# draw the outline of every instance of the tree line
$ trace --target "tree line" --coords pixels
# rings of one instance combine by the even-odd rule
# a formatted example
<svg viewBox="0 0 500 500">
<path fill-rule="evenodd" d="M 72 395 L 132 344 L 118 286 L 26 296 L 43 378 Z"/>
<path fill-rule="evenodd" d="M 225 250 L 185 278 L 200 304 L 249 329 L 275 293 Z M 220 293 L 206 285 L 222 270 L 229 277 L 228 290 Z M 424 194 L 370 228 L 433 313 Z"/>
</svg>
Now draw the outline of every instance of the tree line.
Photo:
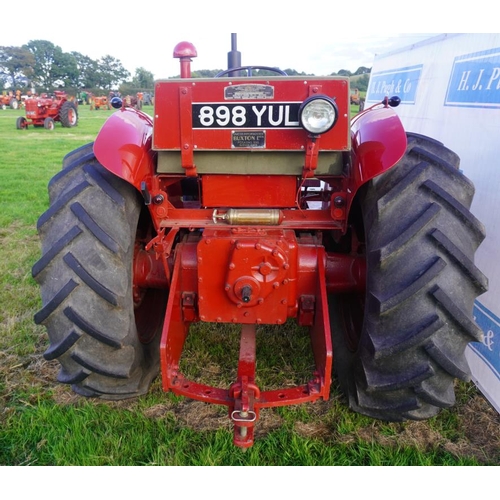
<svg viewBox="0 0 500 500">
<path fill-rule="evenodd" d="M 50 91 L 57 88 L 76 89 L 99 89 L 103 91 L 114 89 L 125 83 L 131 86 L 142 89 L 153 89 L 154 77 L 152 73 L 143 68 L 137 68 L 134 76 L 130 79 L 131 75 L 124 67 L 121 61 L 110 55 L 106 55 L 96 60 L 78 52 L 65 52 L 58 46 L 47 40 L 33 40 L 20 47 L 10 46 L 0 46 L 0 80 L 3 88 L 20 89 L 36 88 L 41 91 Z"/>
<path fill-rule="evenodd" d="M 328 76 L 342 76 L 351 78 L 351 86 L 358 88 L 359 91 L 363 92 L 367 91 L 371 70 L 372 69 L 361 65 L 354 73 L 348 70 L 342 69 L 337 72 L 333 72 Z M 192 78 L 211 78 L 216 76 L 216 75 L 223 70 L 198 70 L 192 72 Z M 257 77 L 262 76 L 276 76 L 275 72 L 264 69 L 264 70 L 253 70 L 253 76 Z M 289 76 L 315 76 L 315 75 L 297 71 L 289 68 L 283 71 Z"/>
<path fill-rule="evenodd" d="M 128 94 L 138 90 L 152 90 L 154 86 L 154 74 L 141 67 L 136 69 L 133 76 L 125 69 L 120 60 L 110 55 L 106 55 L 96 60 L 78 52 L 65 52 L 58 46 L 47 40 L 32 40 L 20 47 L 10 46 L 0 46 L 0 82 L 2 88 L 19 89 L 26 89 L 35 88 L 37 92 L 47 92 L 60 88 L 71 89 L 77 93 L 80 89 L 107 92 L 113 89 L 118 89 L 123 93 Z M 356 87 L 362 91 L 366 90 L 371 69 L 366 67 L 361 67 L 353 73 L 343 69 L 330 75 L 347 76 L 351 77 L 356 76 Z M 208 78 L 213 77 L 222 70 L 201 70 L 193 72 L 193 77 L 201 77 Z M 286 73 L 291 76 L 315 76 L 300 73 L 293 69 L 285 69 Z M 253 72 L 255 76 L 264 76 L 272 74 L 262 70 Z"/>
</svg>

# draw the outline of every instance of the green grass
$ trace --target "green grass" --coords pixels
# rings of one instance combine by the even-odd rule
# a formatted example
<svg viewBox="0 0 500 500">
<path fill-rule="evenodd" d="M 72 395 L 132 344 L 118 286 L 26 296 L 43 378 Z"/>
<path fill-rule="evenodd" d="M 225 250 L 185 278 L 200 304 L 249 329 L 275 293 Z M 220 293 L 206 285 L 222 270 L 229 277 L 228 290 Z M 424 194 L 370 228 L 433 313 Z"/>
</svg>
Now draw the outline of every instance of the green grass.
<svg viewBox="0 0 500 500">
<path fill-rule="evenodd" d="M 146 396 L 126 402 L 96 402 L 75 396 L 69 388 L 56 382 L 58 364 L 42 358 L 48 342 L 45 330 L 33 323 L 33 316 L 40 306 L 39 290 L 31 276 L 31 267 L 39 256 L 39 243 L 36 228 L 36 220 L 48 206 L 47 183 L 61 169 L 63 155 L 93 140 L 111 111 L 93 111 L 81 106 L 79 126 L 67 130 L 56 124 L 55 130 L 35 129 L 17 130 L 14 123 L 23 112 L 11 110 L 0 111 L 0 340 L 0 465 L 370 465 L 477 465 L 499 463 L 500 451 L 487 448 L 487 440 L 479 440 L 478 430 L 470 421 L 470 415 L 480 407 L 481 414 L 495 422 L 496 415 L 471 384 L 460 384 L 457 406 L 428 421 L 393 424 L 378 422 L 351 412 L 334 384 L 330 401 L 291 407 L 262 410 L 254 446 L 245 453 L 234 447 L 226 408 L 191 401 L 163 392 L 160 380 L 156 380 Z M 258 381 L 270 387 L 280 387 L 284 380 L 302 384 L 307 379 L 312 362 L 308 355 L 308 340 L 302 329 L 291 327 L 286 330 L 268 329 L 258 333 Z M 229 384 L 234 381 L 238 349 L 238 332 L 200 325 L 193 329 L 187 343 L 183 369 L 190 376 L 206 377 L 208 383 Z"/>
<path fill-rule="evenodd" d="M 262 439 L 257 440 L 254 446 L 245 453 L 233 447 L 230 433 L 225 429 L 215 430 L 211 432 L 198 432 L 180 424 L 172 417 L 150 419 L 137 409 L 125 411 L 100 403 L 83 402 L 69 406 L 58 406 L 49 401 L 41 401 L 34 407 L 21 406 L 6 419 L 6 428 L 0 435 L 0 463 L 5 464 L 28 465 L 80 465 L 91 466 L 114 465 L 270 465 L 290 466 L 301 465 L 476 465 L 476 461 L 465 457 L 457 459 L 450 454 L 437 449 L 423 453 L 415 447 L 403 446 L 395 448 L 383 447 L 375 443 L 359 439 L 349 443 L 337 442 L 333 439 L 318 439 L 302 437 L 293 432 L 293 422 L 288 422 Z"/>
</svg>

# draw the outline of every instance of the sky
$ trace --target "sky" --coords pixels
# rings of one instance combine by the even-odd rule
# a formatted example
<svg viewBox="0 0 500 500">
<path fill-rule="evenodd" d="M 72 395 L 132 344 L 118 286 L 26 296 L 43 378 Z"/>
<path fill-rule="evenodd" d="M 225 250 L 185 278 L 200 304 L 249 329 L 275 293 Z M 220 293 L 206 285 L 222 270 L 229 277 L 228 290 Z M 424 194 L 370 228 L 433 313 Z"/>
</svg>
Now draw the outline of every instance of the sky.
<svg viewBox="0 0 500 500">
<path fill-rule="evenodd" d="M 114 56 L 133 75 L 139 66 L 151 72 L 157 80 L 179 75 L 179 61 L 173 58 L 174 47 L 181 41 L 189 41 L 197 48 L 198 57 L 192 61 L 192 70 L 227 69 L 227 55 L 231 48 L 231 32 L 236 32 L 243 65 L 260 65 L 286 68 L 321 76 L 345 69 L 354 72 L 361 66 L 372 67 L 375 54 L 382 54 L 413 44 L 444 32 L 474 32 L 474 12 L 469 9 L 462 17 L 455 7 L 454 17 L 433 14 L 436 2 L 421 0 L 414 12 L 402 12 L 400 8 L 374 1 L 342 2 L 316 0 L 310 4 L 279 0 L 227 1 L 164 2 L 120 3 L 121 7 L 105 1 L 89 0 L 82 3 L 63 2 L 54 8 L 40 7 L 39 1 L 27 0 L 23 4 L 23 15 L 14 22 L 4 22 L 0 28 L 0 46 L 20 46 L 32 40 L 49 40 L 66 52 L 75 51 L 96 60 L 106 55 Z M 480 27 L 487 30 L 488 19 L 480 16 Z M 442 23 L 442 19 L 453 19 L 453 22 Z M 424 28 L 433 31 L 421 33 Z"/>
</svg>

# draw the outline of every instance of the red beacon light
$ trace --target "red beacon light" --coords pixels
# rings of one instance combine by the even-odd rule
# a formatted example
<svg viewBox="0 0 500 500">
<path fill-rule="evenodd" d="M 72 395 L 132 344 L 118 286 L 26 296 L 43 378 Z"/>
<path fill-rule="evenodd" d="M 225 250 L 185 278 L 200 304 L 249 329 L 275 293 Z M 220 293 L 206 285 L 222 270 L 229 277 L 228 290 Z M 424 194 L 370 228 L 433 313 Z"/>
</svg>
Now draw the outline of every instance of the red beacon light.
<svg viewBox="0 0 500 500">
<path fill-rule="evenodd" d="M 196 49 L 192 43 L 184 41 L 177 44 L 174 49 L 173 56 L 175 58 L 180 58 L 181 71 L 180 72 L 181 78 L 191 78 L 191 70 L 190 63 L 192 62 L 192 58 L 197 57 L 197 53 Z"/>
</svg>

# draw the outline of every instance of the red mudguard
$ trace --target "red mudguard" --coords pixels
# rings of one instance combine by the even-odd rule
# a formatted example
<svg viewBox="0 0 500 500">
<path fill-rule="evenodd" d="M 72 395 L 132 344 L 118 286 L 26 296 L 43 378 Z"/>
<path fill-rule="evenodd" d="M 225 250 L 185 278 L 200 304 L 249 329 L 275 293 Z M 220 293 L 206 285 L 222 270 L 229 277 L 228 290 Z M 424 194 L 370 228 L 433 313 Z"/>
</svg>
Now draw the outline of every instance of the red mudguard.
<svg viewBox="0 0 500 500">
<path fill-rule="evenodd" d="M 406 133 L 399 118 L 391 108 L 384 107 L 376 109 L 370 109 L 354 118 L 351 123 L 351 139 L 354 159 L 351 172 L 351 181 L 357 190 L 360 186 L 394 166 L 405 154 L 407 143 Z"/>
<path fill-rule="evenodd" d="M 107 169 L 119 177 L 125 180 L 140 190 L 141 181 L 147 181 L 154 174 L 153 153 L 151 148 L 153 123 L 151 117 L 135 109 L 127 108 L 116 112 L 108 119 L 100 131 L 94 143 L 94 153 L 99 162 Z"/>
</svg>

